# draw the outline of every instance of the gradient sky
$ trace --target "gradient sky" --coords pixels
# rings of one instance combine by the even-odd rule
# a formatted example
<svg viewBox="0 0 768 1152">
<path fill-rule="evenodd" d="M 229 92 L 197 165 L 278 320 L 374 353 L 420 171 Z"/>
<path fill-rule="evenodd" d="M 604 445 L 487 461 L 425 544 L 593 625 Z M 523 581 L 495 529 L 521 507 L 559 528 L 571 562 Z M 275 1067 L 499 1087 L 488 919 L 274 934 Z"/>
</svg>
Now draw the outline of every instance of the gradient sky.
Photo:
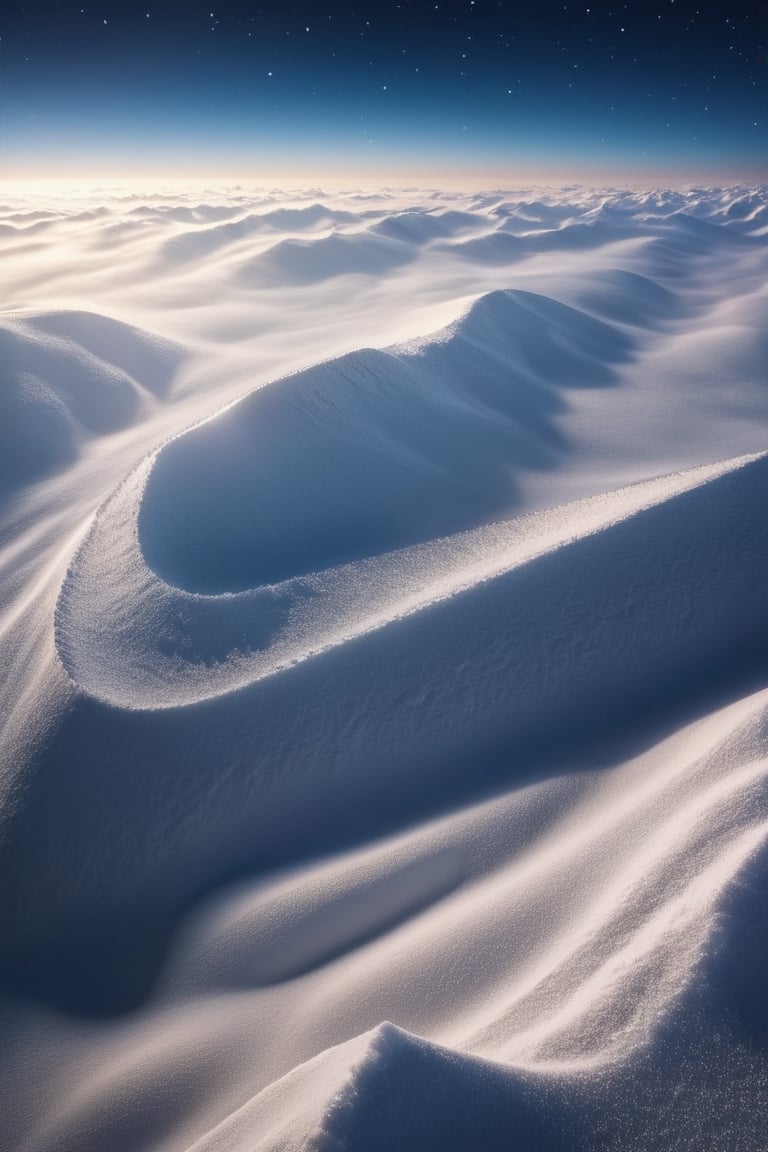
<svg viewBox="0 0 768 1152">
<path fill-rule="evenodd" d="M 369 3 L 199 3 L 195 0 L 136 3 L 74 4 L 65 1 L 13 5 L 1 15 L 0 172 L 7 177 L 61 176 L 162 176 L 360 178 L 368 174 L 397 181 L 449 174 L 504 179 L 713 179 L 723 183 L 768 178 L 768 4 L 700 6 L 678 0 L 642 3 L 585 2 L 552 4 L 501 0 L 405 0 Z"/>
</svg>

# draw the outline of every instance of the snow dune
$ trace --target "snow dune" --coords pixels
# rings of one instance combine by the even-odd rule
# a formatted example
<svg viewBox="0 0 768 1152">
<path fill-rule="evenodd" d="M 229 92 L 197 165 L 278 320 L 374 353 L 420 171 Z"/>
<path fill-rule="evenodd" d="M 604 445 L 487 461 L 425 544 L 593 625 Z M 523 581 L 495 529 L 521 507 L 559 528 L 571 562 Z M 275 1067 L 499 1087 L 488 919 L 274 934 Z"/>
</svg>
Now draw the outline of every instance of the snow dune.
<svg viewBox="0 0 768 1152">
<path fill-rule="evenodd" d="M 35 189 L 0 208 L 0 257 L 15 288 L 0 317 L 0 682 L 1 1008 L 5 1064 L 0 1085 L 2 1143 L 25 1152 L 247 1152 L 396 1148 L 762 1152 L 768 1142 L 768 993 L 765 974 L 768 813 L 768 462 L 766 189 L 731 188 L 667 192 L 493 191 L 476 196 L 231 190 L 54 196 Z"/>
<path fill-rule="evenodd" d="M 0 319 L 0 344 L 4 368 L 0 418 L 0 494 L 3 498 L 18 486 L 72 463 L 87 438 L 107 434 L 140 420 L 153 400 L 165 391 L 182 352 L 171 344 L 100 315 L 74 312 Z"/>
</svg>

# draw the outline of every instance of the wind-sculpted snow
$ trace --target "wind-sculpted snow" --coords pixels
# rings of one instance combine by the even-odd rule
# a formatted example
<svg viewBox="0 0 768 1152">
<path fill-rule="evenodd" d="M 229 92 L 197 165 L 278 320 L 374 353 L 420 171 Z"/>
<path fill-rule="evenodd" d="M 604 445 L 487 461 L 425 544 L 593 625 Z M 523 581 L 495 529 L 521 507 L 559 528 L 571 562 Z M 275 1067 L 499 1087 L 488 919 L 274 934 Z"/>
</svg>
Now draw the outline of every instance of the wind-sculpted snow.
<svg viewBox="0 0 768 1152">
<path fill-rule="evenodd" d="M 646 483 L 543 512 L 306 575 L 302 573 L 237 594 L 203 595 L 183 591 L 160 580 L 146 564 L 140 548 L 135 502 L 141 496 L 146 467 L 135 473 L 103 511 L 69 571 L 57 612 L 58 653 L 74 681 L 93 695 L 124 707 L 150 708 L 189 703 L 239 687 L 392 621 L 450 598 L 612 526 L 751 463 L 742 499 L 755 523 L 731 511 L 725 525 L 703 505 L 695 520 L 713 534 L 726 532 L 725 547 L 740 532 L 750 532 L 749 550 L 758 555 L 762 532 L 759 501 L 765 484 L 763 458 L 745 458 Z M 737 645 L 751 642 L 758 599 L 745 612 L 746 633 L 740 637 L 722 599 L 733 596 L 733 609 L 742 613 L 744 587 L 714 546 L 716 534 L 699 544 L 685 525 L 691 509 L 687 500 L 678 512 L 674 506 L 660 523 L 674 541 L 685 540 L 688 555 L 664 554 L 662 541 L 655 539 L 653 518 L 646 515 L 637 527 L 651 563 L 645 584 L 663 584 L 670 566 L 680 574 L 680 605 L 665 591 L 670 619 L 660 616 L 661 603 L 650 604 L 647 620 L 642 617 L 646 597 L 640 556 L 634 562 L 636 584 L 626 606 L 626 625 L 639 632 L 658 625 L 662 642 L 675 637 L 680 611 L 702 623 L 695 638 L 709 646 L 716 638 L 700 634 L 710 624 Z M 570 633 L 569 646 L 578 651 L 580 637 L 569 617 L 580 594 L 571 588 L 559 619 L 556 604 L 549 604 L 549 624 L 557 636 Z M 544 622 L 531 614 L 531 604 L 516 591 L 509 592 L 510 608 L 538 626 Z M 627 589 L 610 586 L 600 596 L 601 612 L 613 597 L 619 622 Z M 287 519 L 279 503 L 280 476 L 263 494 L 284 526 Z M 585 619 L 575 625 L 591 632 L 595 648 L 600 620 Z M 558 642 L 538 636 L 528 642 L 555 651 Z M 521 634 L 508 617 L 509 641 L 519 648 Z M 180 551 L 192 557 L 193 572 L 198 573 L 196 554 L 181 540 Z M 719 611 L 696 601 L 697 592 L 713 599 Z M 712 573 L 706 571 L 707 557 L 718 554 Z M 502 662 L 511 665 L 519 660 L 511 650 Z M 750 571 L 746 587 L 759 595 Z M 573 670 L 565 660 L 564 670 L 569 681 Z M 530 683 L 522 693 L 526 698 L 535 691 Z M 628 642 L 621 628 L 619 649 Z M 546 668 L 539 675 L 550 679 L 553 670 Z M 654 659 L 674 656 L 659 650 Z M 592 652 L 590 662 L 604 664 Z"/>
<path fill-rule="evenodd" d="M 320 1152 L 440 1149 L 487 1152 L 762 1152 L 768 1143 L 768 986 L 765 975 L 768 838 L 768 392 L 768 199 L 765 189 L 337 194 L 241 189 L 61 197 L 32 190 L 0 207 L 0 259 L 14 292 L 0 318 L 0 504 L 2 1049 L 0 1144 L 25 1152 Z"/>
<path fill-rule="evenodd" d="M 179 349 L 126 326 L 93 314 L 62 313 L 0 320 L 0 388 L 0 497 L 19 485 L 73 462 L 88 437 L 106 435 L 138 421 L 146 411 L 148 403 L 164 393 L 179 359 Z"/>
<path fill-rule="evenodd" d="M 633 343 L 622 333 L 582 312 L 536 294 L 511 292 L 486 295 L 454 326 L 433 341 L 410 349 L 356 352 L 260 390 L 216 420 L 169 445 L 153 464 L 139 526 L 142 548 L 151 566 L 172 582 L 197 591 L 237 590 L 255 583 L 271 582 L 448 533 L 503 515 L 513 505 L 515 468 L 547 465 L 563 449 L 555 418 L 566 407 L 562 389 L 611 384 L 617 363 L 628 360 Z"/>
</svg>

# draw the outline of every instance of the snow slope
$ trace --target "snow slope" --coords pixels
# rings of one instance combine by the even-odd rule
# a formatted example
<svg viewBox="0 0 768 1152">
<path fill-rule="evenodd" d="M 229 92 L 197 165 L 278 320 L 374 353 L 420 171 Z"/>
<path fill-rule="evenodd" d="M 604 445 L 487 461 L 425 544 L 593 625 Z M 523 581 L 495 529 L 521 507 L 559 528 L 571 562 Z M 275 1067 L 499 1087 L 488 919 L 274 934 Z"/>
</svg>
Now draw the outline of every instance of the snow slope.
<svg viewBox="0 0 768 1152">
<path fill-rule="evenodd" d="M 768 1143 L 768 982 L 765 977 L 768 785 L 768 419 L 768 191 L 738 188 L 678 191 L 499 191 L 475 195 L 167 189 L 149 195 L 28 189 L 0 207 L 0 257 L 13 290 L 0 315 L 0 761 L 2 1145 L 28 1152 L 221 1152 L 470 1149 L 762 1152 Z"/>
</svg>

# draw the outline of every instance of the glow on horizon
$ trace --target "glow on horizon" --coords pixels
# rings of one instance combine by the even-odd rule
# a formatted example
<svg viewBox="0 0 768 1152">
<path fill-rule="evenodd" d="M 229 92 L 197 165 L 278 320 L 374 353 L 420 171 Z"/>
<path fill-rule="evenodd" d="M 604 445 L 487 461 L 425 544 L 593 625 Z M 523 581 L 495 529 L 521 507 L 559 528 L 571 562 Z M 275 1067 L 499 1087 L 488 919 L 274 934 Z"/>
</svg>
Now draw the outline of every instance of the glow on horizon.
<svg viewBox="0 0 768 1152">
<path fill-rule="evenodd" d="M 535 166 L 524 163 L 493 166 L 413 167 L 388 165 L 315 167 L 267 164 L 225 168 L 210 164 L 169 169 L 155 165 L 127 170 L 119 165 L 106 163 L 99 166 L 77 166 L 69 170 L 16 167 L 2 171 L 2 183 L 17 189 L 45 189 L 63 194 L 67 188 L 79 195 L 88 190 L 155 190 L 167 187 L 174 191 L 237 186 L 305 189 L 323 187 L 333 191 L 353 189 L 411 188 L 477 191 L 483 189 L 562 188 L 571 185 L 593 188 L 683 188 L 702 185 L 712 187 L 765 184 L 768 180 L 765 168 L 675 168 L 654 166 L 628 168 Z"/>
<path fill-rule="evenodd" d="M 455 143 L 446 138 L 383 139 L 375 148 L 367 148 L 328 131 L 309 140 L 292 137 L 287 131 L 283 140 L 265 139 L 208 141 L 173 138 L 139 142 L 135 137 L 116 148 L 114 143 L 98 147 L 94 140 L 61 137 L 54 143 L 41 138 L 35 147 L 6 137 L 0 152 L 0 181 L 168 182 L 179 181 L 274 184 L 387 185 L 455 188 L 459 187 L 581 184 L 589 186 L 665 186 L 757 184 L 768 183 L 768 160 L 750 155 L 727 156 L 714 149 L 685 154 L 671 149 L 660 155 L 629 141 L 591 149 L 584 140 L 546 141 L 532 134 L 500 144 L 495 139 L 467 138 Z"/>
<path fill-rule="evenodd" d="M 146 13 L 127 9 L 106 20 L 91 10 L 50 5 L 45 20 L 23 5 L 10 11 L 3 33 L 3 94 L 0 131 L 0 180 L 51 179 L 289 183 L 474 187 L 491 185 L 688 186 L 768 183 L 768 89 L 764 45 L 768 22 L 758 5 L 752 15 L 733 22 L 726 13 L 692 16 L 683 4 L 628 6 L 619 27 L 610 12 L 564 5 L 475 4 L 449 7 L 418 0 L 406 6 L 373 6 L 365 13 L 347 5 L 329 5 L 322 20 L 308 3 L 214 13 L 193 3 Z"/>
</svg>

